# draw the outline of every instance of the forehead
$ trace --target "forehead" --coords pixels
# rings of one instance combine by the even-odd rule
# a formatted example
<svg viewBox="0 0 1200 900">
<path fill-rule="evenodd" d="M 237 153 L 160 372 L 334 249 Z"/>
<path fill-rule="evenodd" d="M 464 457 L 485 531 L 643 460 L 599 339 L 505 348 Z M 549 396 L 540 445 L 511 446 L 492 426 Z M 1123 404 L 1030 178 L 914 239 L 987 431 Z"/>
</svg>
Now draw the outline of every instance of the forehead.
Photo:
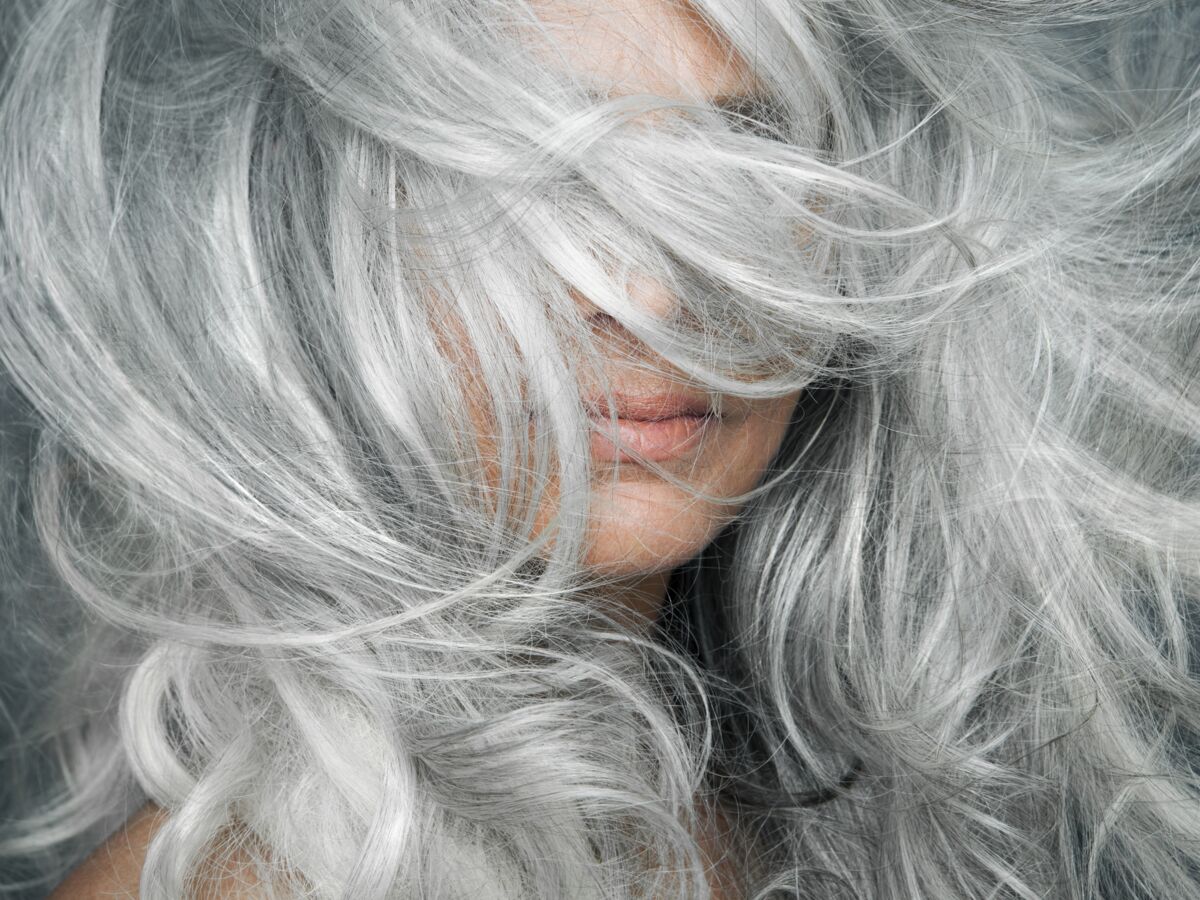
<svg viewBox="0 0 1200 900">
<path fill-rule="evenodd" d="M 694 101 L 746 92 L 754 82 L 748 63 L 731 49 L 726 40 L 705 23 L 694 7 L 682 0 L 532 0 L 532 6 L 546 33 L 537 46 L 550 66 L 576 74 L 592 91 L 614 95 L 650 93 L 669 98 Z"/>
</svg>

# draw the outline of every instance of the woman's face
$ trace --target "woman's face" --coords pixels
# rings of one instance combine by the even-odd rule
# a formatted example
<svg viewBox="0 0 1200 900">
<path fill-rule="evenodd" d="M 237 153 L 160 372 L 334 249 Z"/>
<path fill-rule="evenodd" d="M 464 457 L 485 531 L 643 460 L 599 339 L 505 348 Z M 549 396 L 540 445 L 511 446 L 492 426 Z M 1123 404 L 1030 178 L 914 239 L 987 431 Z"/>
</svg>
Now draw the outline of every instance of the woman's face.
<svg viewBox="0 0 1200 900">
<path fill-rule="evenodd" d="M 778 450 L 799 395 L 747 402 L 724 398 L 722 418 L 698 418 L 691 406 L 711 399 L 703 393 L 680 386 L 680 376 L 582 296 L 576 298 L 612 361 L 604 373 L 617 398 L 621 438 L 645 451 L 667 471 L 700 490 L 719 497 L 739 495 L 755 486 Z M 570 68 L 604 94 L 648 93 L 696 101 L 747 92 L 753 81 L 748 67 L 684 5 L 660 0 L 596 0 L 568 5 L 560 0 L 534 0 L 535 9 L 554 39 L 545 52 L 548 65 Z M 699 553 L 738 510 L 733 505 L 700 500 L 620 453 L 605 435 L 613 433 L 607 417 L 599 417 L 592 443 L 596 490 L 590 514 L 586 564 L 596 572 L 622 578 L 634 598 L 640 591 L 659 596 L 669 571 Z M 657 316 L 669 316 L 677 300 L 660 282 L 639 275 L 627 284 L 632 299 Z M 539 531 L 554 515 L 557 495 L 552 485 L 536 518 Z M 612 466 L 620 456 L 617 481 L 612 480 Z M 644 365 L 631 367 L 630 358 Z M 651 424 L 648 419 L 669 416 Z"/>
</svg>

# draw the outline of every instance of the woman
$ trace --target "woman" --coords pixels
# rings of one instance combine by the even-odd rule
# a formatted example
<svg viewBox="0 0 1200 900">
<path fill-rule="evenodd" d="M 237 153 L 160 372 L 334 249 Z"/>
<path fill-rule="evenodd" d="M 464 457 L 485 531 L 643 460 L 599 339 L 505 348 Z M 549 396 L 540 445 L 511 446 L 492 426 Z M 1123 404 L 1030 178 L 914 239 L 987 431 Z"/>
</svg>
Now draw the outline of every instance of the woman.
<svg viewBox="0 0 1200 900">
<path fill-rule="evenodd" d="M 6 454 L 14 664 L 10 690 L 37 714 L 14 711 L 12 809 L 3 838 L 13 885 L 53 896 L 443 898 L 1186 898 L 1200 891 L 1199 703 L 1194 629 L 1200 592 L 1200 300 L 1198 290 L 1200 12 L 1190 3 L 645 0 L 188 0 L 23 0 L 8 10 L 6 79 L 0 92 L 1 358 L 34 436 Z M 34 540 L 45 565 L 20 554 Z"/>
</svg>

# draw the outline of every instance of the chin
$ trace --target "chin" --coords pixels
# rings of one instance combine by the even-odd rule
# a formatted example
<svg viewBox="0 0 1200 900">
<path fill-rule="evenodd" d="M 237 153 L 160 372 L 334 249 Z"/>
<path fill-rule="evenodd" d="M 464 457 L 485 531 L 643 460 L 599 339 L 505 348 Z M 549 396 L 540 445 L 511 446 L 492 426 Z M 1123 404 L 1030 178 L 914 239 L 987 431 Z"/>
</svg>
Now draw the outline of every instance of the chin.
<svg viewBox="0 0 1200 900">
<path fill-rule="evenodd" d="M 734 513 L 730 508 L 697 499 L 686 492 L 664 482 L 644 483 L 631 484 L 619 483 L 610 491 L 598 490 L 592 510 L 585 563 L 589 569 L 608 575 L 638 575 L 673 569 L 698 555 L 712 540 Z"/>
</svg>

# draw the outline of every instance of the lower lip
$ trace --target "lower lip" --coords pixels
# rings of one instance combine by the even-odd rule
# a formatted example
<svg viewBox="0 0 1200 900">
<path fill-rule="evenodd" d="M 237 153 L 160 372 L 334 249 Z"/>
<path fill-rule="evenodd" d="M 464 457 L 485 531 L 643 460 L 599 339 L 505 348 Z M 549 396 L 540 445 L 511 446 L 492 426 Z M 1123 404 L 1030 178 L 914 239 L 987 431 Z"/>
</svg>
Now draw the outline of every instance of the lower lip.
<svg viewBox="0 0 1200 900">
<path fill-rule="evenodd" d="M 618 440 L 614 443 L 614 423 L 606 418 L 592 417 L 596 428 L 591 437 L 591 450 L 593 458 L 602 461 L 637 462 L 641 460 L 661 461 L 684 456 L 695 450 L 715 420 L 715 416 L 699 416 L 686 415 L 656 420 L 642 420 L 619 418 L 615 420 L 615 434 Z"/>
</svg>

